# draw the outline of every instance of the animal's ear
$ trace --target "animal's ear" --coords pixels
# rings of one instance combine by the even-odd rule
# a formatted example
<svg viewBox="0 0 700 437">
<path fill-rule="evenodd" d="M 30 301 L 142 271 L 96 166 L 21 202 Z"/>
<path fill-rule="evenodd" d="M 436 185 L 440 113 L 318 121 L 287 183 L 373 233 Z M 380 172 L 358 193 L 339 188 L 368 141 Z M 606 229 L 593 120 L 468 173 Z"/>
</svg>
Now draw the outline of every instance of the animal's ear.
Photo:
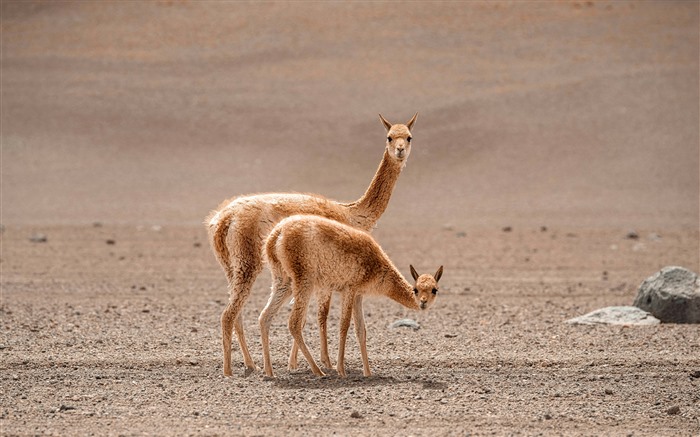
<svg viewBox="0 0 700 437">
<path fill-rule="evenodd" d="M 418 113 L 416 113 L 406 124 L 406 125 L 410 131 L 411 130 L 416 120 Z"/>
<path fill-rule="evenodd" d="M 438 282 L 440 279 L 442 275 L 443 271 L 443 266 L 440 266 L 436 273 L 435 273 L 434 277 L 436 282 Z"/>
<path fill-rule="evenodd" d="M 388 132 L 391 128 L 392 124 L 388 121 L 380 114 L 379 113 L 379 117 L 381 121 L 385 127 Z"/>
<path fill-rule="evenodd" d="M 419 276 L 419 275 L 415 269 L 411 264 L 410 267 L 411 274 L 414 280 L 417 280 Z"/>
</svg>

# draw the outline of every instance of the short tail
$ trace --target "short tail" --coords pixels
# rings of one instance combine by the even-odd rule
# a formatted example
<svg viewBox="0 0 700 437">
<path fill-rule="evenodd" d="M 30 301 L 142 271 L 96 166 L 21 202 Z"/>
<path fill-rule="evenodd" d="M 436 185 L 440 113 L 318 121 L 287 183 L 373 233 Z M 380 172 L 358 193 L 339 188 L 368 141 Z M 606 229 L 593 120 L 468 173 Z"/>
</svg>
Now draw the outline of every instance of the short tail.
<svg viewBox="0 0 700 437">
<path fill-rule="evenodd" d="M 230 215 L 222 214 L 216 211 L 207 217 L 205 223 L 208 228 L 211 246 L 228 279 L 232 281 L 233 275 L 233 267 L 231 261 L 229 249 L 227 245 L 227 239 L 232 219 Z M 219 219 L 215 220 L 218 215 Z"/>
<path fill-rule="evenodd" d="M 276 251 L 276 247 L 281 231 L 279 227 L 275 227 L 271 232 L 267 238 L 264 244 L 264 248 L 263 255 L 267 261 L 271 269 L 275 268 L 279 265 L 280 261 L 277 255 Z"/>
</svg>

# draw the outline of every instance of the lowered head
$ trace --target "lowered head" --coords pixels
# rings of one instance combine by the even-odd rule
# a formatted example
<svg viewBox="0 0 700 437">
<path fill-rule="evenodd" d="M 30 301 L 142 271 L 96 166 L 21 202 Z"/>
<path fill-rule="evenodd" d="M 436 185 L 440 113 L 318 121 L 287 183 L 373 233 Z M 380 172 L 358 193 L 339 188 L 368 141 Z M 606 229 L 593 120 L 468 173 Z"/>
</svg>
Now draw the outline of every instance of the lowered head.
<svg viewBox="0 0 700 437">
<path fill-rule="evenodd" d="M 413 290 L 415 299 L 421 310 L 427 310 L 434 302 L 438 293 L 438 282 L 442 275 L 443 269 L 441 265 L 434 275 L 427 274 L 419 275 L 413 266 L 410 265 L 411 274 L 415 282 Z"/>
</svg>

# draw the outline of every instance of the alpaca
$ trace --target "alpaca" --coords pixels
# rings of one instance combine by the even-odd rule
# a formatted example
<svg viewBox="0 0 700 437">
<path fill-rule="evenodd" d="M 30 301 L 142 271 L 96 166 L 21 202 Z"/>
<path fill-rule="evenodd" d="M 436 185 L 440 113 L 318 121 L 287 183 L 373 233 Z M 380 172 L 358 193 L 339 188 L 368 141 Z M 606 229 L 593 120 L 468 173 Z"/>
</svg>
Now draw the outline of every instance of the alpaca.
<svg viewBox="0 0 700 437">
<path fill-rule="evenodd" d="M 415 286 L 406 281 L 382 249 L 368 233 L 323 217 L 306 215 L 295 215 L 281 221 L 271 232 L 265 244 L 264 252 L 272 274 L 272 288 L 270 297 L 259 318 L 263 348 L 264 370 L 267 376 L 273 377 L 269 348 L 269 329 L 272 319 L 283 303 L 293 296 L 294 302 L 289 321 L 289 329 L 296 343 L 317 376 L 325 375 L 315 362 L 304 342 L 302 334 L 309 300 L 314 290 L 323 295 L 330 294 L 329 290 L 339 290 L 342 295 L 342 308 L 337 365 L 337 371 L 340 376 L 345 376 L 344 357 L 346 339 L 352 313 L 364 294 L 384 295 L 409 308 L 425 310 L 433 304 L 438 292 L 438 283 L 443 271 L 442 265 L 434 275 L 419 275 L 414 268 L 410 267 Z M 366 348 L 366 331 L 363 318 L 355 317 L 355 329 L 363 362 L 363 375 L 371 376 Z"/>
<path fill-rule="evenodd" d="M 229 301 L 221 316 L 223 348 L 223 371 L 226 376 L 231 376 L 231 341 L 234 328 L 236 333 L 247 371 L 253 371 L 257 368 L 249 353 L 243 329 L 242 309 L 249 296 L 253 283 L 263 268 L 262 249 L 263 240 L 280 220 L 295 214 L 312 214 L 326 217 L 370 232 L 386 209 L 394 187 L 411 151 L 411 130 L 417 118 L 417 113 L 405 124 L 390 124 L 380 113 L 379 118 L 387 131 L 385 150 L 380 165 L 364 195 L 357 201 L 350 203 L 341 203 L 313 194 L 283 193 L 271 193 L 237 197 L 225 201 L 205 219 L 211 246 L 226 275 L 230 294 Z M 324 362 L 330 367 L 327 350 L 326 319 L 330 303 L 330 293 L 323 301 L 319 301 L 319 320 L 322 334 L 321 348 Z M 361 300 L 355 316 L 362 318 Z"/>
</svg>

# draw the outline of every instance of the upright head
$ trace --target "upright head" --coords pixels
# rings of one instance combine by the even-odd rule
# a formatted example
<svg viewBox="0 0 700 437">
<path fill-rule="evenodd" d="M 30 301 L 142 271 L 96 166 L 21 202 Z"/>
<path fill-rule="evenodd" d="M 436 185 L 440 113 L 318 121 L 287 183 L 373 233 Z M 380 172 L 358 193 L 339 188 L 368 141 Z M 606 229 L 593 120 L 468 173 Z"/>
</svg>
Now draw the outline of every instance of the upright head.
<svg viewBox="0 0 700 437">
<path fill-rule="evenodd" d="M 428 309 L 434 302 L 438 293 L 438 282 L 442 275 L 443 271 L 443 266 L 440 266 L 436 273 L 434 275 L 426 274 L 419 275 L 413 266 L 410 265 L 411 274 L 415 282 L 414 289 L 413 289 L 416 301 L 422 310 Z"/>
<path fill-rule="evenodd" d="M 411 140 L 412 140 L 411 130 L 416 120 L 418 114 L 417 113 L 405 124 L 395 124 L 393 125 L 389 122 L 379 113 L 380 118 L 387 131 L 386 149 L 391 157 L 397 161 L 404 164 L 410 153 Z"/>
</svg>

